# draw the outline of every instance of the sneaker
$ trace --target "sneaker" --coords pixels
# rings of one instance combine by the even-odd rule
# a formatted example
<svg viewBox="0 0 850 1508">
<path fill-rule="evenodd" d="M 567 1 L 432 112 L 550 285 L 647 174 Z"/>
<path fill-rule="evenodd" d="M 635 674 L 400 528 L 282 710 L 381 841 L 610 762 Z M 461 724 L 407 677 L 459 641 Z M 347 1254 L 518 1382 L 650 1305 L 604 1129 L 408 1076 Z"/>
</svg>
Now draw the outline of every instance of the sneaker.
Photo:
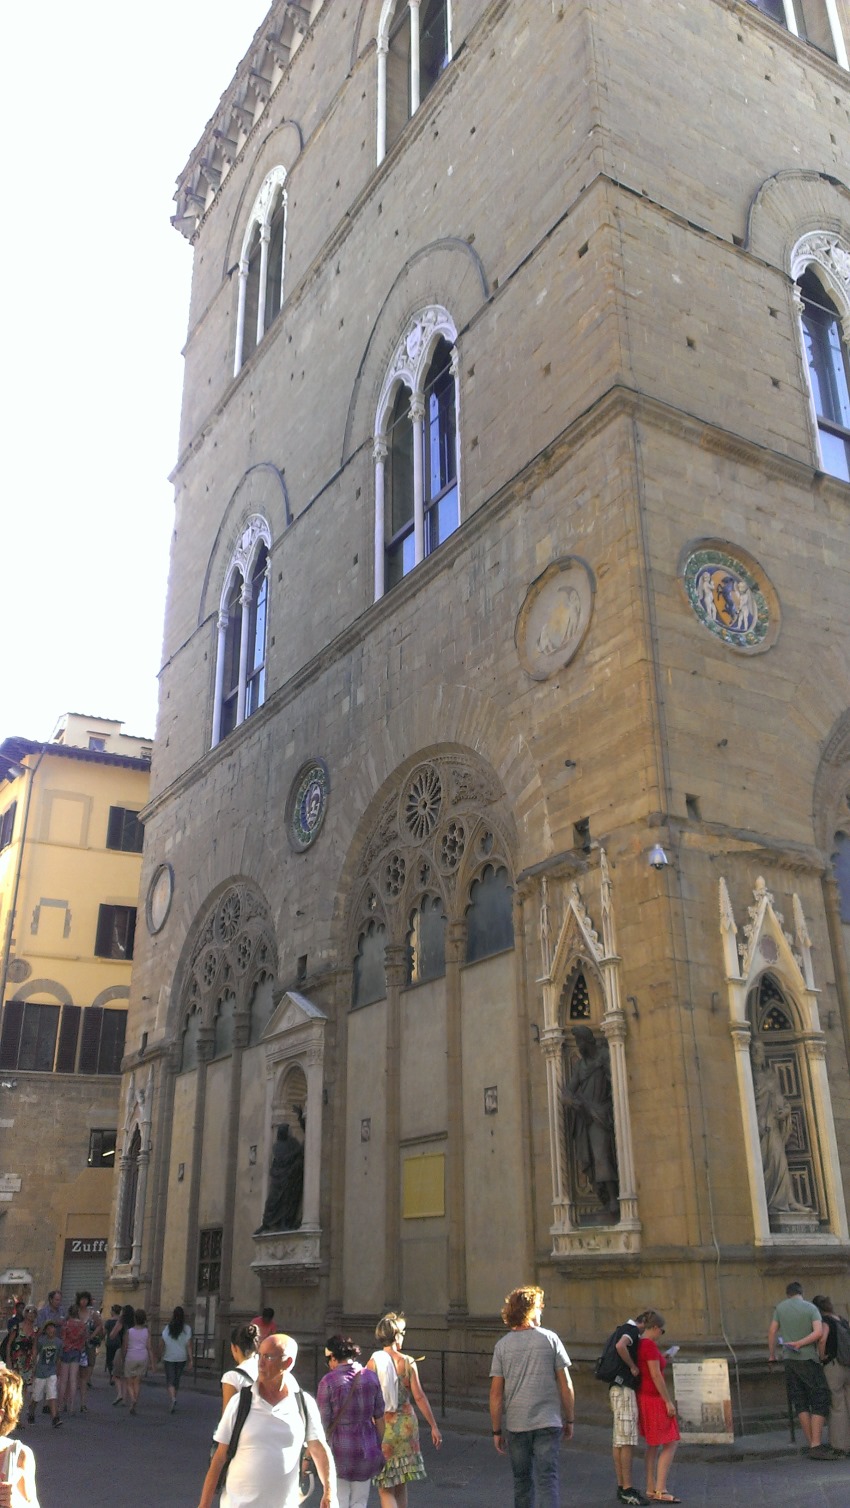
<svg viewBox="0 0 850 1508">
<path fill-rule="evenodd" d="M 123 1406 L 123 1399 L 119 1394 L 113 1401 L 112 1406 Z"/>
<path fill-rule="evenodd" d="M 62 1418 L 58 1415 L 52 1419 L 52 1425 L 54 1428 L 61 1427 L 63 1423 Z"/>
<path fill-rule="evenodd" d="M 807 1458 L 817 1460 L 835 1460 L 843 1458 L 843 1452 L 837 1450 L 827 1444 L 822 1444 L 815 1447 L 811 1447 Z"/>
<path fill-rule="evenodd" d="M 630 1506 L 630 1508 L 648 1508 L 650 1500 L 634 1487 L 622 1488 L 618 1490 L 618 1497 L 621 1502 Z"/>
</svg>

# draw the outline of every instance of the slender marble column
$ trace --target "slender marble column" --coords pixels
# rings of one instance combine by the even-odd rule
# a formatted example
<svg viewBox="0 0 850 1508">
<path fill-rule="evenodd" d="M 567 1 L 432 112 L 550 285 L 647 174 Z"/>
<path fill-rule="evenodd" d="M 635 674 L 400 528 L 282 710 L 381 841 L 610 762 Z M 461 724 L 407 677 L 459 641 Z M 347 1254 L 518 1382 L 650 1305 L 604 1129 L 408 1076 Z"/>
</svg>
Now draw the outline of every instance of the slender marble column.
<svg viewBox="0 0 850 1508">
<path fill-rule="evenodd" d="M 251 583 L 246 580 L 243 585 L 240 597 L 242 608 L 239 665 L 239 677 L 237 697 L 237 724 L 241 724 L 245 716 L 247 681 L 247 668 L 249 645 L 252 592 Z"/>
<path fill-rule="evenodd" d="M 378 37 L 377 50 L 377 151 L 376 155 L 377 165 L 381 164 L 386 154 L 386 114 L 387 92 L 387 64 L 388 40 L 386 36 Z"/>
<path fill-rule="evenodd" d="M 375 470 L 374 564 L 374 595 L 376 602 L 385 594 L 385 549 L 384 545 L 385 515 L 385 464 L 388 453 L 388 447 L 386 441 L 381 435 L 374 440 L 373 455 Z"/>
<path fill-rule="evenodd" d="M 467 925 L 465 919 L 448 922 L 446 948 L 446 976 L 448 1130 L 447 1159 L 449 1254 L 449 1312 L 455 1316 L 467 1313 L 465 1166 L 462 1005 L 460 968 L 466 954 Z"/>
<path fill-rule="evenodd" d="M 410 112 L 412 117 L 419 107 L 420 98 L 420 0 L 409 0 L 410 20 Z"/>
<path fill-rule="evenodd" d="M 735 1053 L 735 1062 L 742 1116 L 747 1169 L 753 1215 L 755 1245 L 764 1245 L 770 1241 L 769 1217 L 764 1184 L 763 1168 L 750 1055 L 751 1029 L 745 1021 L 732 1022 L 730 1027 Z"/>
<path fill-rule="evenodd" d="M 241 368 L 243 357 L 244 332 L 246 308 L 249 264 L 248 259 L 241 259 L 239 266 L 239 278 L 237 315 L 235 345 L 234 377 L 238 374 Z"/>
<path fill-rule="evenodd" d="M 221 733 L 221 722 L 223 695 L 223 685 L 225 665 L 225 656 L 226 634 L 229 621 L 229 617 L 226 611 L 220 609 L 217 621 L 217 637 L 212 736 L 211 743 L 213 747 L 220 741 Z"/>
<path fill-rule="evenodd" d="M 421 563 L 425 555 L 424 498 L 423 460 L 424 456 L 424 427 L 425 405 L 421 395 L 413 395 L 410 404 L 410 413 L 413 429 L 413 472 L 414 494 L 414 540 L 415 564 Z"/>
<path fill-rule="evenodd" d="M 265 313 L 270 235 L 270 223 L 266 222 L 261 226 L 260 239 L 260 265 L 257 322 L 257 345 L 261 343 L 265 330 Z"/>
</svg>

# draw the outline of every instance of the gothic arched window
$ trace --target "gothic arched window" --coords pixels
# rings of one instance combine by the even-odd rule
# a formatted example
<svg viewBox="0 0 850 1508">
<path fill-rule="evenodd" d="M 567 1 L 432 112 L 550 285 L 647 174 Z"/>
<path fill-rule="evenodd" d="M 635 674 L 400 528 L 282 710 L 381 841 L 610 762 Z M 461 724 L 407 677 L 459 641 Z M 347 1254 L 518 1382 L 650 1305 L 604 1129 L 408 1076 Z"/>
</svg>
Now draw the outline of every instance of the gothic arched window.
<svg viewBox="0 0 850 1508">
<path fill-rule="evenodd" d="M 268 174 L 251 209 L 240 253 L 234 375 L 238 374 L 244 363 L 260 343 L 282 307 L 284 291 L 287 198 L 284 185 L 286 173 L 281 165 Z"/>
<path fill-rule="evenodd" d="M 371 920 L 358 939 L 358 949 L 354 964 L 352 1006 L 359 1006 L 373 1003 L 386 997 L 385 951 L 386 941 L 386 928 L 380 923 Z"/>
<path fill-rule="evenodd" d="M 459 495 L 458 404 L 456 329 L 445 308 L 431 307 L 412 317 L 396 349 L 378 403 L 375 432 L 375 598 L 380 598 L 441 544 L 458 526 L 460 519 Z"/>
<path fill-rule="evenodd" d="M 446 918 L 440 897 L 425 895 L 410 917 L 410 929 L 407 935 L 408 961 L 407 968 L 407 982 L 414 985 L 445 975 L 445 948 Z"/>
<path fill-rule="evenodd" d="M 470 901 L 466 912 L 467 928 L 466 962 L 470 963 L 512 947 L 514 943 L 512 891 L 507 869 L 503 866 L 495 867 L 489 863 L 470 887 Z"/>
<path fill-rule="evenodd" d="M 809 266 L 800 278 L 798 285 L 802 304 L 801 319 L 812 401 L 816 417 L 821 463 L 825 472 L 850 482 L 850 365 L 841 314 L 813 267 Z"/>
<path fill-rule="evenodd" d="M 212 746 L 216 745 L 264 703 L 266 694 L 266 664 L 270 530 L 265 520 L 256 514 L 248 521 L 227 570 L 219 613 L 216 673 L 213 713 Z"/>
<path fill-rule="evenodd" d="M 377 42 L 378 73 L 377 132 L 377 160 L 379 164 L 400 134 L 409 118 L 413 116 L 451 60 L 451 0 L 385 0 L 380 19 Z"/>
</svg>

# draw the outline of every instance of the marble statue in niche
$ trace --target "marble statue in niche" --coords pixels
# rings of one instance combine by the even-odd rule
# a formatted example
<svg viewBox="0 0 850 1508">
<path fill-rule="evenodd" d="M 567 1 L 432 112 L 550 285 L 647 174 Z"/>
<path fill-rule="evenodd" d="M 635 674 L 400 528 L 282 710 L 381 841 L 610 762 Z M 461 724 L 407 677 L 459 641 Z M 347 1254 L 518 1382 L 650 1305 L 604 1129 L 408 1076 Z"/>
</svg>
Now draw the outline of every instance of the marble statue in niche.
<svg viewBox="0 0 850 1508">
<path fill-rule="evenodd" d="M 751 1048 L 754 1093 L 764 1178 L 765 1194 L 769 1213 L 791 1212 L 812 1214 L 811 1210 L 796 1200 L 788 1164 L 786 1146 L 791 1129 L 791 1110 L 783 1094 L 776 1070 L 769 1061 L 763 1045 L 756 1040 Z"/>
</svg>

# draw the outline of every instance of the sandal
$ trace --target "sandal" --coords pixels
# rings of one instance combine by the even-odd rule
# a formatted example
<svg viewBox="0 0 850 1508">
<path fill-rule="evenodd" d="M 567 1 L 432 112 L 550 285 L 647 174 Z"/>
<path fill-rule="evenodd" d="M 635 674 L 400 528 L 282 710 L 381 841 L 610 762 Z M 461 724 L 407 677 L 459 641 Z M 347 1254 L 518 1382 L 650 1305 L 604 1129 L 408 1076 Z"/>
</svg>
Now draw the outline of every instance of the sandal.
<svg viewBox="0 0 850 1508">
<path fill-rule="evenodd" d="M 647 1494 L 651 1501 L 655 1502 L 671 1504 L 681 1504 L 682 1500 L 667 1491 L 661 1492 L 656 1492 L 658 1491 Z"/>
</svg>

